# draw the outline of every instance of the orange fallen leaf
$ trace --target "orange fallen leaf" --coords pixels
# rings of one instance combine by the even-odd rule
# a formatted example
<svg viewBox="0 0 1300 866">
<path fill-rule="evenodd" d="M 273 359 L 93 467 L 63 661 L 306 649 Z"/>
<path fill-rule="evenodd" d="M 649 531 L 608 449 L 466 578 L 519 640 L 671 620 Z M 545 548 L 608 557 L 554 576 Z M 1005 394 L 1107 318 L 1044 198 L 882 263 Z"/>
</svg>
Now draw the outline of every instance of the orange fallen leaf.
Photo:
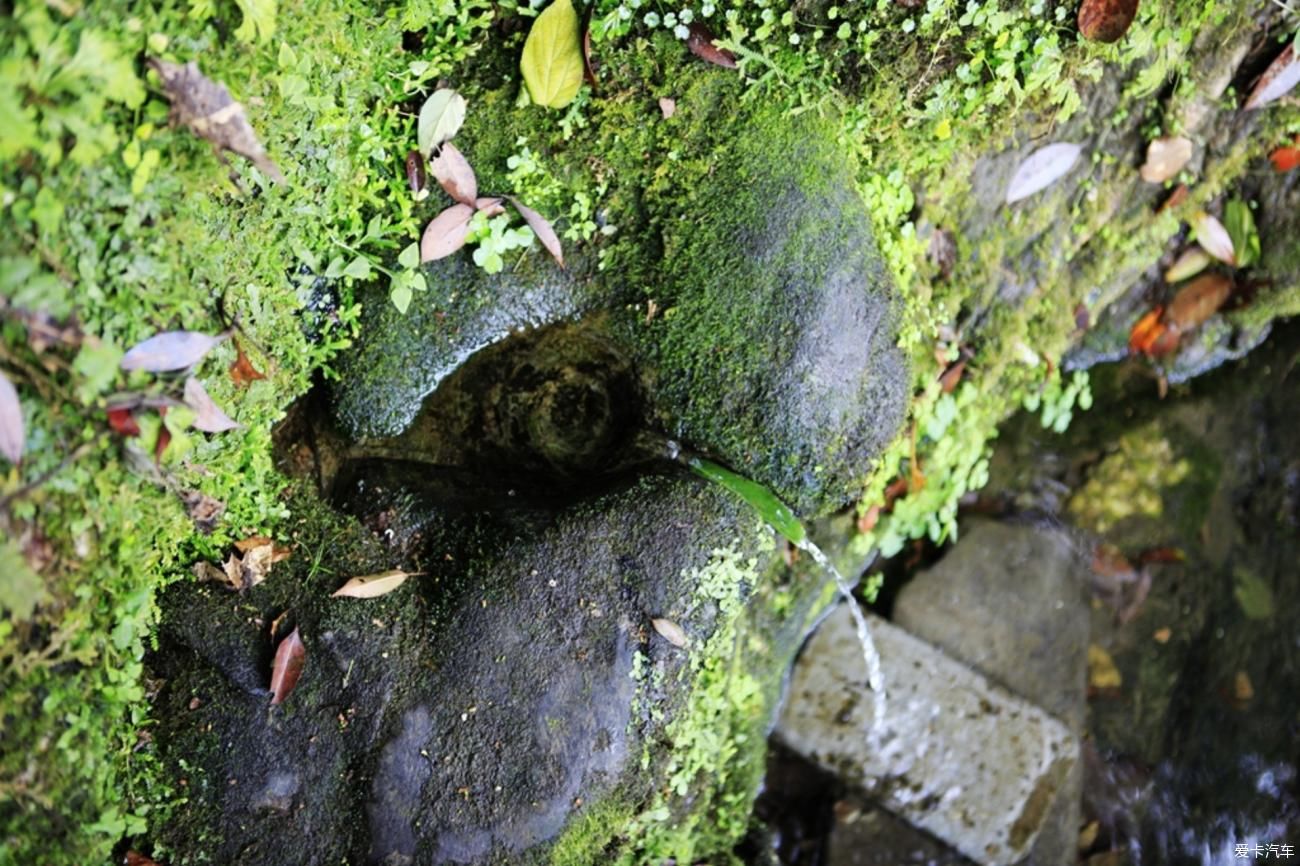
<svg viewBox="0 0 1300 866">
<path fill-rule="evenodd" d="M 1153 634 L 1153 639 L 1158 643 L 1162 645 L 1168 643 L 1172 636 L 1172 630 L 1168 627 L 1163 627 L 1156 630 Z"/>
<path fill-rule="evenodd" d="M 237 387 L 243 387 L 257 380 L 262 380 L 266 378 L 264 374 L 255 368 L 237 340 L 233 341 L 237 352 L 237 359 L 229 366 L 229 373 L 232 380 Z"/>
<path fill-rule="evenodd" d="M 277 705 L 283 702 L 296 686 L 305 664 L 306 656 L 306 649 L 300 638 L 299 630 L 295 628 L 278 646 L 273 663 L 270 687 L 272 694 L 271 705 Z"/>
<path fill-rule="evenodd" d="M 1158 306 L 1142 316 L 1135 324 L 1130 332 L 1128 344 L 1131 353 L 1138 354 L 1153 355 L 1153 348 L 1157 342 L 1165 333 L 1167 329 L 1161 321 L 1164 311 L 1163 307 Z"/>
<path fill-rule="evenodd" d="M 1300 163 L 1300 145 L 1278 147 L 1271 153 L 1269 158 L 1277 172 L 1288 172 L 1294 170 Z"/>
</svg>

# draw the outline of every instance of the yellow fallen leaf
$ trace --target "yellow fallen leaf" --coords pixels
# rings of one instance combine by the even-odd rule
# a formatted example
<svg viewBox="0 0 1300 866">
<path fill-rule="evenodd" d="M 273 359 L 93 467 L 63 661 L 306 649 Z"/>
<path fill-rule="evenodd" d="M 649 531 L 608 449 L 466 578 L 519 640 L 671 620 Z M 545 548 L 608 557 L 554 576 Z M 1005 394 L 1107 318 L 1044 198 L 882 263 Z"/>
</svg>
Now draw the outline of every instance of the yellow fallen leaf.
<svg viewBox="0 0 1300 866">
<path fill-rule="evenodd" d="M 684 647 L 688 640 L 686 635 L 680 626 L 671 620 L 663 618 L 652 618 L 652 625 L 657 633 L 670 643 L 677 647 Z"/>
<path fill-rule="evenodd" d="M 1107 651 L 1099 646 L 1093 644 L 1088 647 L 1088 682 L 1090 687 L 1098 690 L 1119 688 L 1122 684 L 1122 677 L 1111 656 Z"/>
<path fill-rule="evenodd" d="M 411 576 L 423 574 L 423 572 L 410 573 L 397 569 L 376 574 L 354 577 L 333 593 L 331 597 L 372 598 L 382 596 L 396 589 Z"/>
<path fill-rule="evenodd" d="M 530 96 L 536 104 L 553 108 L 561 108 L 569 104 L 577 94 L 583 79 L 584 67 L 579 30 L 580 22 L 571 0 L 555 0 L 534 22 L 525 43 L 521 63 L 521 70 Z"/>
</svg>

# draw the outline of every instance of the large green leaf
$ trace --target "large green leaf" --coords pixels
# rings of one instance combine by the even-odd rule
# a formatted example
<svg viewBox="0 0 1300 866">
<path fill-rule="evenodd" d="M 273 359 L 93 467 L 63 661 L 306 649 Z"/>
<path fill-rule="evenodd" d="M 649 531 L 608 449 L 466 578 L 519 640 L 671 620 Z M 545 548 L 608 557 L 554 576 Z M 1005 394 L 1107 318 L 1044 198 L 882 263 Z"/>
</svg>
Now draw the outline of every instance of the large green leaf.
<svg viewBox="0 0 1300 866">
<path fill-rule="evenodd" d="M 574 99 L 582 83 L 584 66 L 580 43 L 579 20 L 570 0 L 555 0 L 534 22 L 526 41 L 521 62 L 521 70 L 531 98 L 535 103 L 552 108 L 562 108 Z"/>
</svg>

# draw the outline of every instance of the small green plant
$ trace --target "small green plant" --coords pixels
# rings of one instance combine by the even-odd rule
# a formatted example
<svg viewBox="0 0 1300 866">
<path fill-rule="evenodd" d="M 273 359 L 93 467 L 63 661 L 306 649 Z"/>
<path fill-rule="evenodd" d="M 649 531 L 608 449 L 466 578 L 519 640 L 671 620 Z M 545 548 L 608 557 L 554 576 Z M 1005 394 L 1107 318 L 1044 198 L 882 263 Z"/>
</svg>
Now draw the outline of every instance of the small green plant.
<svg viewBox="0 0 1300 866">
<path fill-rule="evenodd" d="M 503 213 L 490 218 L 485 211 L 477 211 L 470 221 L 467 242 L 477 244 L 472 256 L 474 263 L 490 274 L 498 273 L 504 268 L 504 255 L 515 249 L 525 250 L 532 245 L 535 235 L 531 228 L 524 226 L 516 228 L 510 227 L 510 217 Z"/>
</svg>

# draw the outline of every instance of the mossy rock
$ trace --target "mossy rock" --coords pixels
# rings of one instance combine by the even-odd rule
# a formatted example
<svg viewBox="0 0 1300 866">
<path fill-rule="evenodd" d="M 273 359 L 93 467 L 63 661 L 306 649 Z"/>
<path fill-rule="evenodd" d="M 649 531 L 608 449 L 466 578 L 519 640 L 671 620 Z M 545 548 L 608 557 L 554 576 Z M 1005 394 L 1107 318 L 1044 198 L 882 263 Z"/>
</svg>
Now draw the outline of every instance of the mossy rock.
<svg viewBox="0 0 1300 866">
<path fill-rule="evenodd" d="M 165 594 L 164 650 L 156 661 L 167 682 L 159 701 L 167 710 L 156 740 L 171 770 L 184 779 L 190 798 L 159 840 L 172 863 L 461 863 L 605 861 L 602 851 L 641 844 L 633 816 L 652 809 L 666 775 L 680 774 L 696 809 L 678 819 L 708 822 L 714 789 L 739 786 L 742 795 L 728 802 L 742 825 L 759 773 L 737 773 L 740 765 L 761 769 L 764 728 L 823 581 L 805 582 L 797 603 L 773 612 L 759 601 L 766 625 L 746 639 L 744 662 L 733 653 L 746 602 L 772 557 L 771 536 L 741 503 L 692 475 L 676 474 L 626 481 L 524 528 L 499 514 L 435 516 L 424 524 L 422 544 L 405 552 L 428 570 L 381 599 L 333 599 L 329 594 L 350 575 L 390 567 L 396 553 L 348 519 L 300 500 L 298 552 L 265 581 L 240 596 L 205 583 L 178 585 Z M 285 612 L 281 633 L 296 625 L 308 650 L 304 675 L 283 705 L 271 708 L 266 686 L 275 642 L 267 636 L 270 623 Z M 698 763 L 732 724 L 745 726 L 748 747 L 715 771 L 698 772 Z M 689 638 L 681 648 L 655 633 L 652 618 L 672 618 Z M 721 687 L 738 677 L 763 684 L 742 700 Z M 594 842 L 587 816 L 618 813 L 627 820 L 605 823 Z"/>
<path fill-rule="evenodd" d="M 580 320 L 635 370 L 641 422 L 768 486 L 802 513 L 818 513 L 844 504 L 858 494 L 870 462 L 895 435 L 907 408 L 909 371 L 897 343 L 896 301 L 873 239 L 867 212 L 855 189 L 853 162 L 837 142 L 835 124 L 758 105 L 735 106 L 738 83 L 718 73 L 687 75 L 676 111 L 693 121 L 676 132 L 679 151 L 659 182 L 640 192 L 640 210 L 647 214 L 635 255 L 621 255 L 629 273 L 579 264 L 564 272 L 536 251 L 503 273 L 488 277 L 463 252 L 425 267 L 430 287 L 403 317 L 376 288 L 366 303 L 362 341 L 344 362 L 334 399 L 335 415 L 346 435 L 362 440 L 383 439 L 390 453 L 412 444 L 395 438 L 410 429 L 424 401 L 470 357 L 514 334 Z"/>
</svg>

